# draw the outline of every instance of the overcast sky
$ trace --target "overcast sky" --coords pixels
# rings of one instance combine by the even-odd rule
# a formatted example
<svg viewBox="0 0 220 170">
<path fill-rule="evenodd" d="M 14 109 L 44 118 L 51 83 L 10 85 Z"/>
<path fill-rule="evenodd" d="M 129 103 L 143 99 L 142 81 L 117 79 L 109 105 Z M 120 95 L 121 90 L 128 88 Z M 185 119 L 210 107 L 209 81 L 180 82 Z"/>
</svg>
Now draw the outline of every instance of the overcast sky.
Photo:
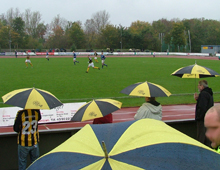
<svg viewBox="0 0 220 170">
<path fill-rule="evenodd" d="M 42 16 L 42 20 L 46 24 L 51 22 L 55 16 L 60 15 L 60 17 L 72 22 L 80 20 L 84 24 L 87 19 L 91 19 L 92 15 L 93 14 L 99 11 L 106 10 L 110 15 L 110 20 L 111 24 L 116 25 L 120 24 L 127 27 L 131 25 L 131 23 L 138 20 L 142 21 L 151 22 L 163 18 L 165 18 L 169 20 L 175 18 L 183 19 L 200 18 L 220 20 L 220 12 L 219 8 L 220 4 L 220 0 L 1 0 L 1 7 L 0 14 L 5 13 L 11 8 L 18 8 L 22 14 L 26 9 L 31 9 L 31 12 L 39 11 Z"/>
</svg>

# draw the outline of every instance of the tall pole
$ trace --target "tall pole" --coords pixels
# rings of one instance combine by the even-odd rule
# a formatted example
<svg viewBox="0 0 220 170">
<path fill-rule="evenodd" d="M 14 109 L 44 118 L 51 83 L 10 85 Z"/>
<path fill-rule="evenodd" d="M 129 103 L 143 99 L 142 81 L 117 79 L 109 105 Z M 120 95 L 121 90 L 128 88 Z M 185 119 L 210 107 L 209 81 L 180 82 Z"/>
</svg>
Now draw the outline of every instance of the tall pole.
<svg viewBox="0 0 220 170">
<path fill-rule="evenodd" d="M 190 52 L 191 54 L 191 40 L 190 35 L 190 31 L 188 29 L 189 40 Z"/>
<path fill-rule="evenodd" d="M 163 33 L 159 33 L 161 34 L 160 39 L 161 37 L 161 51 L 162 53 L 162 49 L 163 39 Z"/>
<path fill-rule="evenodd" d="M 9 29 L 9 47 L 11 53 L 11 36 L 10 27 L 6 27 Z"/>
<path fill-rule="evenodd" d="M 122 51 L 122 26 L 120 24 L 121 30 L 121 53 Z"/>
</svg>

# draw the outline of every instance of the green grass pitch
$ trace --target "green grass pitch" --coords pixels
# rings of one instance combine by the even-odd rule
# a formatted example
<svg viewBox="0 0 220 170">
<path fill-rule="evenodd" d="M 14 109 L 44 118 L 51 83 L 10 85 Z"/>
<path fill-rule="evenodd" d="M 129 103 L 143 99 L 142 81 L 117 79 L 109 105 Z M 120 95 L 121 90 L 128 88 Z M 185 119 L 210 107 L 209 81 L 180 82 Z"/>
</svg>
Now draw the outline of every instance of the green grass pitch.
<svg viewBox="0 0 220 170">
<path fill-rule="evenodd" d="M 1 58 L 0 61 L 1 66 L 0 69 L 1 74 L 0 85 L 0 97 L 13 90 L 23 88 L 29 88 L 33 87 L 46 90 L 52 93 L 64 103 L 88 101 L 92 99 L 103 98 L 112 98 L 120 101 L 123 103 L 122 107 L 135 106 L 139 106 L 144 102 L 144 98 L 130 97 L 120 92 L 122 89 L 132 84 L 139 82 L 147 81 L 158 84 L 166 88 L 173 94 L 178 94 L 195 93 L 195 85 L 197 86 L 199 79 L 186 79 L 182 79 L 171 75 L 176 69 L 190 65 L 195 64 L 195 59 L 166 58 L 136 57 L 107 57 L 105 63 L 109 66 L 102 69 L 101 66 L 101 62 L 99 57 L 99 63 L 93 63 L 100 68 L 100 70 L 91 68 L 87 74 L 86 71 L 88 64 L 88 58 L 77 57 L 77 59 L 80 63 L 73 64 L 73 59 L 64 57 L 56 58 L 51 57 L 49 62 L 44 58 L 38 58 L 32 57 L 31 60 L 34 66 L 32 69 L 29 65 L 27 69 L 23 58 Z M 162 97 L 157 99 L 162 105 L 173 104 L 178 104 L 195 103 L 192 95 L 175 95 L 168 97 Z M 196 60 L 197 64 L 208 67 L 220 73 L 219 61 L 209 60 Z M 205 78 L 214 92 L 220 92 L 220 77 L 215 78 Z M 220 94 L 216 93 L 214 97 L 215 102 L 220 101 Z M 1 99 L 0 107 L 5 107 L 9 105 L 3 104 Z"/>
</svg>

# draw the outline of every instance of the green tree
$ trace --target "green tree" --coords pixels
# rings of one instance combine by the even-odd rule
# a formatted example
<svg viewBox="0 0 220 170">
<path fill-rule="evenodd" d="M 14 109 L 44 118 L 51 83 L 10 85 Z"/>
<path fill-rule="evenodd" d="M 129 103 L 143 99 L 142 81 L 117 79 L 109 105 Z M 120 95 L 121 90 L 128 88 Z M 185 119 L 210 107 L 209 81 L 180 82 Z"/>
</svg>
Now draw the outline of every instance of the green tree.
<svg viewBox="0 0 220 170">
<path fill-rule="evenodd" d="M 111 48 L 115 49 L 116 48 L 120 48 L 120 33 L 119 33 L 117 28 L 115 26 L 111 25 L 106 25 L 104 29 L 103 27 L 100 32 L 100 36 L 98 41 L 99 47 L 104 48 Z"/>
<path fill-rule="evenodd" d="M 171 34 L 173 38 L 173 40 L 172 41 L 175 46 L 176 50 L 177 48 L 179 52 L 179 48 L 182 46 L 185 46 L 186 42 L 185 33 L 184 35 L 185 28 L 182 22 L 178 22 L 174 24 L 173 27 L 173 31 L 172 29 Z"/>
<path fill-rule="evenodd" d="M 23 43 L 23 39 L 25 35 L 25 23 L 22 19 L 21 17 L 16 17 L 18 18 L 13 19 L 12 24 L 12 31 L 14 32 L 13 35 L 13 43 L 16 48 L 20 47 L 22 48 L 24 41 Z"/>
<path fill-rule="evenodd" d="M 80 23 L 78 22 L 73 22 L 71 27 L 68 29 L 66 33 L 68 38 L 68 44 L 69 48 L 72 44 L 76 44 L 75 45 L 78 49 L 85 48 L 85 35 Z"/>
<path fill-rule="evenodd" d="M 46 25 L 45 25 L 42 23 L 41 23 L 37 26 L 36 30 L 36 34 L 38 35 L 35 35 L 39 38 L 43 39 L 45 37 L 43 37 L 46 33 L 47 29 Z"/>
<path fill-rule="evenodd" d="M 153 28 L 151 24 L 147 22 L 141 21 L 136 21 L 135 23 L 134 21 L 128 29 L 128 32 L 125 32 L 125 36 L 127 40 L 128 39 L 130 47 L 128 48 L 133 48 L 145 50 L 144 49 L 156 50 L 154 51 L 159 50 L 159 41 L 157 33 L 155 33 Z"/>
<path fill-rule="evenodd" d="M 58 26 L 54 28 L 53 31 L 53 32 L 49 37 L 45 44 L 45 47 L 48 48 L 66 48 L 67 45 L 65 33 L 63 29 L 59 26 Z"/>
<path fill-rule="evenodd" d="M 207 36 L 206 34 L 207 32 L 207 28 L 203 27 L 203 24 L 202 23 L 204 19 L 193 19 L 189 22 L 191 23 L 190 26 L 191 40 L 192 52 L 201 52 L 201 45 L 205 45 L 206 40 Z"/>
<path fill-rule="evenodd" d="M 130 45 L 131 45 L 133 46 L 129 48 L 137 48 L 135 49 L 143 48 L 143 33 L 149 23 L 143 21 L 139 21 L 139 20 L 135 22 L 132 22 L 131 26 L 129 27 L 129 31 L 131 35 L 131 40 Z"/>
<path fill-rule="evenodd" d="M 9 34 L 9 28 L 6 26 L 2 26 L 0 30 L 0 38 L 1 36 L 0 41 L 1 48 L 9 48 L 9 39 L 10 41 Z"/>
</svg>

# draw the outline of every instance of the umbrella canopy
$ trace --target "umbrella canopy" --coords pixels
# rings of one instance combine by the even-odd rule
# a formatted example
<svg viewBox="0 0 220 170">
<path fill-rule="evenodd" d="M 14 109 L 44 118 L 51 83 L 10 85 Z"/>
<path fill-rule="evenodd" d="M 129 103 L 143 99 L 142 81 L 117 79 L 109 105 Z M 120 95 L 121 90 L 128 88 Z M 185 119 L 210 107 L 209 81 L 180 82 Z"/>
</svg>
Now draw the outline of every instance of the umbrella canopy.
<svg viewBox="0 0 220 170">
<path fill-rule="evenodd" d="M 103 117 L 108 114 L 120 109 L 122 104 L 121 102 L 115 100 L 109 99 L 96 99 L 98 100 L 93 100 L 87 103 L 80 108 L 78 110 L 72 118 L 71 120 L 74 121 L 84 121 L 93 119 L 101 117 Z"/>
<path fill-rule="evenodd" d="M 12 91 L 8 93 L 3 96 L 2 97 L 4 103 L 7 104 L 20 107 L 26 109 L 48 109 L 48 110 L 62 105 L 62 104 L 54 95 L 47 91 L 39 89 L 33 88 L 23 88 L 25 89 L 20 89 Z"/>
<path fill-rule="evenodd" d="M 220 165 L 220 155 L 211 149 L 199 142 L 191 138 L 160 121 L 152 119 L 142 119 L 137 121 L 132 121 L 120 123 L 93 125 L 88 124 L 78 132 L 56 148 L 41 157 L 29 166 L 28 170 L 49 169 L 78 169 L 89 170 L 93 169 L 97 170 L 102 169 L 109 170 L 107 169 L 119 170 L 123 169 L 132 170 L 140 170 L 144 169 L 151 170 L 169 170 L 173 169 L 186 170 L 184 169 L 190 170 L 219 169 Z"/>
<path fill-rule="evenodd" d="M 131 85 L 122 90 L 121 93 L 127 94 L 131 96 L 150 97 L 166 97 L 171 95 L 171 94 L 168 90 L 161 86 L 156 84 L 152 83 L 145 81 L 147 82 L 142 82 Z"/>
<path fill-rule="evenodd" d="M 183 67 L 179 69 L 172 73 L 173 76 L 177 76 L 183 78 L 198 78 L 211 77 L 215 77 L 219 76 L 219 74 L 213 70 L 209 68 L 205 67 L 195 64 L 194 65 L 186 66 L 188 67 Z"/>
</svg>

